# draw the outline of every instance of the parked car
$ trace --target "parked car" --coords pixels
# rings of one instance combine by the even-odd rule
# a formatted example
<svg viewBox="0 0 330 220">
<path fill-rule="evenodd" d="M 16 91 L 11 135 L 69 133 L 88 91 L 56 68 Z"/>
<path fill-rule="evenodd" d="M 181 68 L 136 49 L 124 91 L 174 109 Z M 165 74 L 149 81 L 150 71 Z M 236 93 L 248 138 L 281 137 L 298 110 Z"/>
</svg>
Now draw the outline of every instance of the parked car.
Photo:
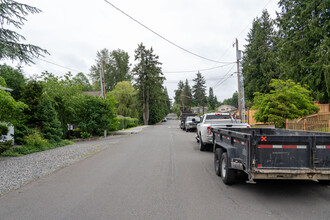
<svg viewBox="0 0 330 220">
<path fill-rule="evenodd" d="M 162 119 L 162 122 L 167 122 L 167 118 L 163 118 L 165 119 Z"/>
<path fill-rule="evenodd" d="M 185 121 L 185 128 L 186 132 L 194 130 L 196 130 L 197 126 L 197 125 L 200 121 L 200 117 L 194 116 L 188 116 Z"/>
</svg>

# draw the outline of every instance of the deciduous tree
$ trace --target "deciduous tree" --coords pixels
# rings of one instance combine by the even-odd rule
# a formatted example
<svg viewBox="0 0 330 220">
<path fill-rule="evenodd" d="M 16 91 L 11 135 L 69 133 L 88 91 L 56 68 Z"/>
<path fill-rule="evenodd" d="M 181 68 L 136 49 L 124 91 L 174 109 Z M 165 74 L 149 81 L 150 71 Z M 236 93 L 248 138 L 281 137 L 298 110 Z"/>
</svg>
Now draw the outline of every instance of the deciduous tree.
<svg viewBox="0 0 330 220">
<path fill-rule="evenodd" d="M 259 122 L 274 122 L 277 127 L 285 127 L 285 123 L 286 119 L 291 119 L 300 118 L 316 112 L 320 109 L 314 104 L 310 95 L 310 91 L 300 85 L 295 83 L 291 80 L 286 81 L 273 79 L 270 85 L 273 90 L 266 94 L 262 93 L 256 93 L 254 100 L 255 104 L 252 109 L 256 109 L 258 111 L 254 114 L 254 118 Z"/>
</svg>

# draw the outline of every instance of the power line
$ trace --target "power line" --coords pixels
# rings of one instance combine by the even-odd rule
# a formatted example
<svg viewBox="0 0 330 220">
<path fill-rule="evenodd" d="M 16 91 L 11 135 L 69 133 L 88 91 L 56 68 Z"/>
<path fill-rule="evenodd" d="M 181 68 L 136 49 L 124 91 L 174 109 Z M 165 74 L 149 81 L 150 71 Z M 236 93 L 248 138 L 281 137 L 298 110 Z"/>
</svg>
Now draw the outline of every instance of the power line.
<svg viewBox="0 0 330 220">
<path fill-rule="evenodd" d="M 231 63 L 230 63 L 223 65 L 210 68 L 204 69 L 193 70 L 181 71 L 168 71 L 162 73 L 188 73 L 202 71 L 206 71 L 215 69 L 220 68 L 236 63 L 237 62 L 233 62 Z"/>
<path fill-rule="evenodd" d="M 223 77 L 212 87 L 215 88 L 219 86 L 225 81 L 231 77 L 232 76 L 225 78 L 230 72 L 231 72 L 235 65 L 233 65 Z"/>
<path fill-rule="evenodd" d="M 72 68 L 71 68 L 60 65 L 53 62 L 48 61 L 40 58 L 36 58 L 42 61 L 56 66 L 69 70 L 74 71 L 80 73 L 78 72 L 83 72 Z"/>
<path fill-rule="evenodd" d="M 197 54 L 186 49 L 173 42 L 169 40 L 163 36 L 154 31 L 145 25 L 134 18 L 117 7 L 113 4 L 106 0 L 104 0 L 104 1 L 117 10 L 129 18 L 137 23 L 143 27 L 156 35 L 174 46 L 190 54 L 200 58 L 206 60 L 217 63 L 231 63 L 229 62 L 224 62 L 218 61 L 211 59 L 205 57 Z"/>
</svg>

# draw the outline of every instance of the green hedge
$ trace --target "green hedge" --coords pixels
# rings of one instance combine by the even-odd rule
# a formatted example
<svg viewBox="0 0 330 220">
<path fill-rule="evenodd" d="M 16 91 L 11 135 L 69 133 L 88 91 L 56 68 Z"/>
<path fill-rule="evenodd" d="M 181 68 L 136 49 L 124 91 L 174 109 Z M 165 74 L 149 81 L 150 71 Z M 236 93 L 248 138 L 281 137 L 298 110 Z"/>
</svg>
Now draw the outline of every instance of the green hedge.
<svg viewBox="0 0 330 220">
<path fill-rule="evenodd" d="M 138 125 L 138 119 L 136 118 L 118 118 L 119 124 L 117 128 L 117 130 L 120 130 L 125 129 L 130 127 L 134 127 Z"/>
</svg>

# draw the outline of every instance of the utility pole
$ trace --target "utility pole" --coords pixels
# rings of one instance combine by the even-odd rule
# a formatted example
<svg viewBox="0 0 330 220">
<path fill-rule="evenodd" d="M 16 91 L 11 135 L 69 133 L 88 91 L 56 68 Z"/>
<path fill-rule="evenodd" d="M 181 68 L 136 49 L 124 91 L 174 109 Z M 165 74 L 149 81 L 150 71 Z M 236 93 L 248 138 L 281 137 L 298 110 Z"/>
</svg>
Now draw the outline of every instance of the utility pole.
<svg viewBox="0 0 330 220">
<path fill-rule="evenodd" d="M 240 87 L 241 89 L 240 73 L 239 58 L 240 60 L 238 45 L 238 39 L 236 37 L 236 51 L 237 67 L 237 71 L 238 87 L 238 106 L 239 112 L 239 116 L 242 120 L 242 113 L 241 96 L 241 91 Z"/>
<path fill-rule="evenodd" d="M 244 89 L 244 81 L 242 76 L 241 75 L 240 66 L 241 52 L 239 49 L 238 44 L 238 40 L 236 37 L 236 52 L 237 66 L 237 70 L 238 88 L 238 101 L 239 115 L 242 122 L 245 122 L 245 106 Z"/>
</svg>

